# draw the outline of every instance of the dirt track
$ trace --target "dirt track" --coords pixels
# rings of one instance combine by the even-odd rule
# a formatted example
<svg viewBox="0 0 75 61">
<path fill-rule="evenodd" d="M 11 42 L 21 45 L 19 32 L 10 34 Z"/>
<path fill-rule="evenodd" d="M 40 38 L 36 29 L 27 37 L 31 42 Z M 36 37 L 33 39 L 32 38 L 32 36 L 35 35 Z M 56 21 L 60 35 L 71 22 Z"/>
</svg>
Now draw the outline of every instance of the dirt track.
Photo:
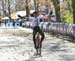
<svg viewBox="0 0 75 61">
<path fill-rule="evenodd" d="M 31 58 L 33 55 L 35 51 L 32 39 L 32 30 L 26 29 L 1 29 L 0 32 L 0 61 L 75 61 L 75 45 L 74 44 L 69 42 L 65 40 L 60 39 L 55 37 L 50 36 L 52 35 L 45 34 L 45 36 L 46 36 L 44 41 L 43 41 L 42 56 L 43 57 L 35 58 Z"/>
</svg>

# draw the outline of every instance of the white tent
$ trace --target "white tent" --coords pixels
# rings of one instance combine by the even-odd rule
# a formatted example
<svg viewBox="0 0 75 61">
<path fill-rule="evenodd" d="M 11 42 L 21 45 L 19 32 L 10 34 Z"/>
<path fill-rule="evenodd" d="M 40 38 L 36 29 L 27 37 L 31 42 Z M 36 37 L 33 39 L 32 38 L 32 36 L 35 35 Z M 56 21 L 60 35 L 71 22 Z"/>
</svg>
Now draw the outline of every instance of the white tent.
<svg viewBox="0 0 75 61">
<path fill-rule="evenodd" d="M 31 14 L 36 11 L 34 10 L 30 10 L 30 14 Z"/>
<path fill-rule="evenodd" d="M 1 18 L 4 19 L 10 19 L 7 17 L 3 17 L 5 18 Z"/>
<path fill-rule="evenodd" d="M 26 16 L 26 11 L 18 11 L 16 14 L 17 18 L 19 14 L 21 16 Z M 34 10 L 30 10 L 30 14 L 31 14 L 36 11 Z"/>
<path fill-rule="evenodd" d="M 19 11 L 11 14 L 11 19 L 18 19 L 18 15 L 22 16 L 26 16 L 26 11 Z M 30 14 L 31 14 L 36 10 L 30 10 Z M 4 19 L 10 19 L 7 17 L 3 17 L 5 18 L 1 18 Z"/>
</svg>

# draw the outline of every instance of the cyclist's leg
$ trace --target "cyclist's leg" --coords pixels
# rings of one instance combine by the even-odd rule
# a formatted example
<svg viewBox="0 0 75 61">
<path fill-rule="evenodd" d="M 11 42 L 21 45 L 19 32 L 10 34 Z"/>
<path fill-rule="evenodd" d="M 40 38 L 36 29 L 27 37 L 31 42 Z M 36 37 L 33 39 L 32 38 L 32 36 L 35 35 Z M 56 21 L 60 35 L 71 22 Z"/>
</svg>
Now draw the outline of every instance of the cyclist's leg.
<svg viewBox="0 0 75 61">
<path fill-rule="evenodd" d="M 45 35 L 44 37 L 44 32 L 40 29 L 39 28 L 39 32 L 42 37 L 41 36 L 40 47 L 42 47 L 42 40 L 43 42 Z"/>
<path fill-rule="evenodd" d="M 43 41 L 45 36 L 44 37 L 44 32 L 41 31 L 40 35 L 41 34 L 42 35 L 41 42 Z"/>
<path fill-rule="evenodd" d="M 33 39 L 34 47 L 36 51 L 36 53 L 34 53 L 34 56 L 38 55 L 37 54 L 36 42 L 35 37 L 36 34 L 34 30 L 33 33 Z"/>
<path fill-rule="evenodd" d="M 37 49 L 36 44 L 36 42 L 35 37 L 36 33 L 37 32 L 33 31 L 33 36 L 34 48 Z"/>
</svg>

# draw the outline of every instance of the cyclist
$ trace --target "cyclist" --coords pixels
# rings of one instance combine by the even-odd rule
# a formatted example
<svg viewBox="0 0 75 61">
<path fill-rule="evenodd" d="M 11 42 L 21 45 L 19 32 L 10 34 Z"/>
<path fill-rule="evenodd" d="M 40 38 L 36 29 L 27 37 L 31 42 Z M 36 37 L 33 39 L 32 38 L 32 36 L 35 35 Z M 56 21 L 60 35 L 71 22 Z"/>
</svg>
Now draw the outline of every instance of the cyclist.
<svg viewBox="0 0 75 61">
<path fill-rule="evenodd" d="M 37 51 L 38 47 L 37 48 L 36 43 L 35 36 L 38 31 L 39 32 L 41 36 L 40 44 L 40 48 L 42 48 L 42 42 L 44 39 L 44 32 L 40 29 L 39 25 L 40 21 L 39 13 L 38 12 L 34 12 L 32 16 L 32 20 L 33 30 L 33 38 L 34 46 L 36 50 L 36 54 L 34 55 L 38 55 Z M 38 54 L 41 55 L 41 52 Z"/>
</svg>

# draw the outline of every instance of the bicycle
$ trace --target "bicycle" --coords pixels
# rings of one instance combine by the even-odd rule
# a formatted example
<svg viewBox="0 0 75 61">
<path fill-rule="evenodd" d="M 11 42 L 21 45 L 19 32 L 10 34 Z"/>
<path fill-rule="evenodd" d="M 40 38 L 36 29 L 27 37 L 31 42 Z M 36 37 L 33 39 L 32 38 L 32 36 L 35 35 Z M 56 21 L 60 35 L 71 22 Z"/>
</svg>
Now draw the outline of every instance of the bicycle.
<svg viewBox="0 0 75 61">
<path fill-rule="evenodd" d="M 37 32 L 35 36 L 36 44 L 37 49 L 36 50 L 36 55 L 42 56 L 41 55 L 41 36 L 39 32 Z"/>
</svg>

